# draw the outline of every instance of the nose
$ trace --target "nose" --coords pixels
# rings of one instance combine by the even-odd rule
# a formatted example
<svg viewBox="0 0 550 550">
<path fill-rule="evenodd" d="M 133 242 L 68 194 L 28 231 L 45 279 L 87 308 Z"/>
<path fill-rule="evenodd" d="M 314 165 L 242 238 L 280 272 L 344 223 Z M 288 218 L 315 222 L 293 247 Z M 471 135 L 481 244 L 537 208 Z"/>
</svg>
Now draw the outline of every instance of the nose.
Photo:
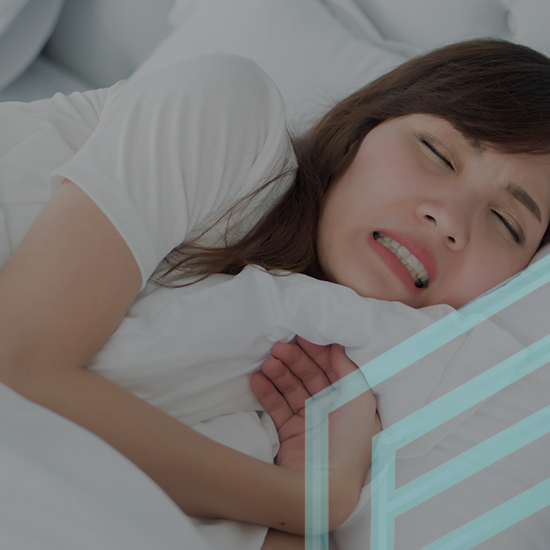
<svg viewBox="0 0 550 550">
<path fill-rule="evenodd" d="M 436 233 L 437 237 L 443 240 L 445 245 L 454 250 L 458 251 L 463 249 L 469 242 L 471 221 L 472 205 L 462 204 L 455 196 L 454 200 L 439 201 L 433 200 L 422 202 L 417 209 L 417 217 L 423 225 L 428 226 Z"/>
</svg>

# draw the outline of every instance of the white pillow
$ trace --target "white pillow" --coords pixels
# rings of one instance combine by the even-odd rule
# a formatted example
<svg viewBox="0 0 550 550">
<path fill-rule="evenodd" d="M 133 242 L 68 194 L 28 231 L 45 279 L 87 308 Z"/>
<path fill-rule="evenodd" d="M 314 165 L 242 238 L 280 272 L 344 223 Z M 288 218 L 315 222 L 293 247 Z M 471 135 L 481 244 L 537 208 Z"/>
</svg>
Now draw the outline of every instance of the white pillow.
<svg viewBox="0 0 550 550">
<path fill-rule="evenodd" d="M 426 48 L 417 46 L 399 39 L 389 39 L 383 36 L 380 31 L 374 23 L 361 8 L 361 2 L 358 0 L 320 0 L 340 23 L 356 38 L 362 41 L 372 42 L 386 50 L 391 51 L 409 58 L 423 52 Z"/>
<path fill-rule="evenodd" d="M 2 4 L 0 4 L 0 35 L 2 35 L 29 1 L 30 0 L 3 0 Z"/>
<path fill-rule="evenodd" d="M 58 19 L 64 0 L 3 0 L 0 9 L 0 68 L 0 89 L 4 88 L 20 76 L 38 55 L 52 31 Z"/>
<path fill-rule="evenodd" d="M 479 37 L 489 37 L 500 38 L 527 45 L 550 55 L 550 36 L 547 31 L 550 14 L 550 3 L 546 0 L 459 0 L 442 2 L 437 0 L 323 0 L 328 6 L 335 7 L 335 15 L 348 27 L 374 27 L 382 40 L 393 41 L 397 44 L 415 46 L 423 50 L 437 47 L 453 42 Z"/>
<path fill-rule="evenodd" d="M 169 17 L 172 25 L 176 27 L 175 32 L 162 43 L 134 74 L 140 75 L 183 59 L 207 53 L 232 53 L 253 59 L 269 74 L 281 92 L 287 106 L 287 118 L 291 127 L 298 127 L 325 112 L 335 99 L 341 99 L 406 60 L 406 56 L 355 38 L 344 28 L 318 0 L 217 0 L 177 0 Z"/>
</svg>

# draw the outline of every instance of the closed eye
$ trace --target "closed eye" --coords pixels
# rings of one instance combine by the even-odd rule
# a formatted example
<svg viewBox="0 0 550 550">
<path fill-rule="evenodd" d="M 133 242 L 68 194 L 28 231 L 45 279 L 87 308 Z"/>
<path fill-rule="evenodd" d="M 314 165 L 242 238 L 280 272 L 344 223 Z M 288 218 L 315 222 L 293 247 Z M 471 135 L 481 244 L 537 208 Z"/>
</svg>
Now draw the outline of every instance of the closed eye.
<svg viewBox="0 0 550 550">
<path fill-rule="evenodd" d="M 455 169 L 453 165 L 444 155 L 440 153 L 434 145 L 424 137 L 420 138 L 421 143 L 431 150 L 434 155 L 435 155 L 445 163 L 450 169 L 454 171 Z"/>
<path fill-rule="evenodd" d="M 523 244 L 524 238 L 523 232 L 520 227 L 520 230 L 516 230 L 505 217 L 495 210 L 491 210 L 495 215 L 502 223 L 506 228 L 512 236 L 515 242 L 519 244 Z"/>
</svg>

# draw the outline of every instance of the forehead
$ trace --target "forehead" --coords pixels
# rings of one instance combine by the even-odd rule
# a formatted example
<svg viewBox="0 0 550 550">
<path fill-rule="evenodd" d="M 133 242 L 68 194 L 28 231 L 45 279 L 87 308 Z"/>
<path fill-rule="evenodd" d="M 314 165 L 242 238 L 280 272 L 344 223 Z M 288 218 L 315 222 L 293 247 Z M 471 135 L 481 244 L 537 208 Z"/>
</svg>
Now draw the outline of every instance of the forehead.
<svg viewBox="0 0 550 550">
<path fill-rule="evenodd" d="M 513 140 L 508 141 L 500 139 L 500 143 L 490 139 L 491 136 L 490 131 L 485 132 L 490 138 L 483 140 L 474 136 L 454 121 L 443 116 L 421 113 L 416 113 L 397 118 L 400 119 L 417 119 L 449 127 L 466 142 L 474 152 L 480 153 L 488 149 L 508 155 L 531 155 L 534 157 L 539 157 L 550 156 L 550 135 L 546 141 L 540 137 L 528 136 L 535 139 Z M 500 132 L 498 132 L 492 136 L 496 139 Z"/>
<path fill-rule="evenodd" d="M 443 117 L 429 114 L 418 113 L 408 115 L 394 119 L 414 124 L 427 125 L 450 133 L 466 142 L 474 152 L 479 153 L 490 147 L 487 143 L 483 142 L 460 129 L 454 122 Z"/>
<path fill-rule="evenodd" d="M 395 121 L 407 121 L 415 124 L 431 126 L 449 134 L 450 137 L 458 138 L 466 144 L 474 153 L 479 154 L 488 151 L 506 156 L 510 158 L 546 159 L 550 158 L 550 148 L 548 152 L 539 149 L 538 153 L 532 153 L 526 148 L 525 143 L 518 142 L 516 147 L 512 141 L 505 146 L 488 140 L 484 141 L 471 135 L 466 131 L 457 126 L 454 122 L 443 117 L 429 114 L 417 113 L 396 118 Z"/>
</svg>

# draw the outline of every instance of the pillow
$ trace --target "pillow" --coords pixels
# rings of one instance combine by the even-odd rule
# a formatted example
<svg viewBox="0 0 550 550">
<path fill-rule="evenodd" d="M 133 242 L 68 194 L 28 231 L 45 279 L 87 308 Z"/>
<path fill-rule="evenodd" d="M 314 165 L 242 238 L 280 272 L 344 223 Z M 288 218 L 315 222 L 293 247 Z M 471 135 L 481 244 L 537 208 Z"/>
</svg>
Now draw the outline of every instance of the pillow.
<svg viewBox="0 0 550 550">
<path fill-rule="evenodd" d="M 20 76 L 38 55 L 53 30 L 59 16 L 64 0 L 3 0 L 0 10 L 0 65 L 3 69 L 0 73 L 0 89 L 4 88 Z"/>
<path fill-rule="evenodd" d="M 4 0 L 0 8 L 0 36 L 4 33 L 6 29 L 10 26 L 13 21 L 28 2 L 30 0 Z"/>
<path fill-rule="evenodd" d="M 442 2 L 438 0 L 323 0 L 334 12 L 337 17 L 346 27 L 363 28 L 367 27 L 372 34 L 372 27 L 378 31 L 380 38 L 390 44 L 414 46 L 422 50 L 434 48 L 453 42 L 479 37 L 489 37 L 500 38 L 527 45 L 550 55 L 550 38 L 547 31 L 547 25 L 550 15 L 550 3 L 545 0 L 467 0 Z"/>
<path fill-rule="evenodd" d="M 231 53 L 253 59 L 268 73 L 279 89 L 287 105 L 287 119 L 292 129 L 298 129 L 325 112 L 335 100 L 343 98 L 406 60 L 405 54 L 394 53 L 374 44 L 353 37 L 318 0 L 230 0 L 177 0 L 169 18 L 176 31 L 163 42 L 133 75 L 138 76 L 182 59 L 208 53 Z"/>
<path fill-rule="evenodd" d="M 371 19 L 366 15 L 365 11 L 360 8 L 361 4 L 359 0 L 320 0 L 340 23 L 357 39 L 363 41 L 371 42 L 385 49 L 407 57 L 408 58 L 423 52 L 426 49 L 398 39 L 394 40 L 384 37 Z"/>
</svg>

